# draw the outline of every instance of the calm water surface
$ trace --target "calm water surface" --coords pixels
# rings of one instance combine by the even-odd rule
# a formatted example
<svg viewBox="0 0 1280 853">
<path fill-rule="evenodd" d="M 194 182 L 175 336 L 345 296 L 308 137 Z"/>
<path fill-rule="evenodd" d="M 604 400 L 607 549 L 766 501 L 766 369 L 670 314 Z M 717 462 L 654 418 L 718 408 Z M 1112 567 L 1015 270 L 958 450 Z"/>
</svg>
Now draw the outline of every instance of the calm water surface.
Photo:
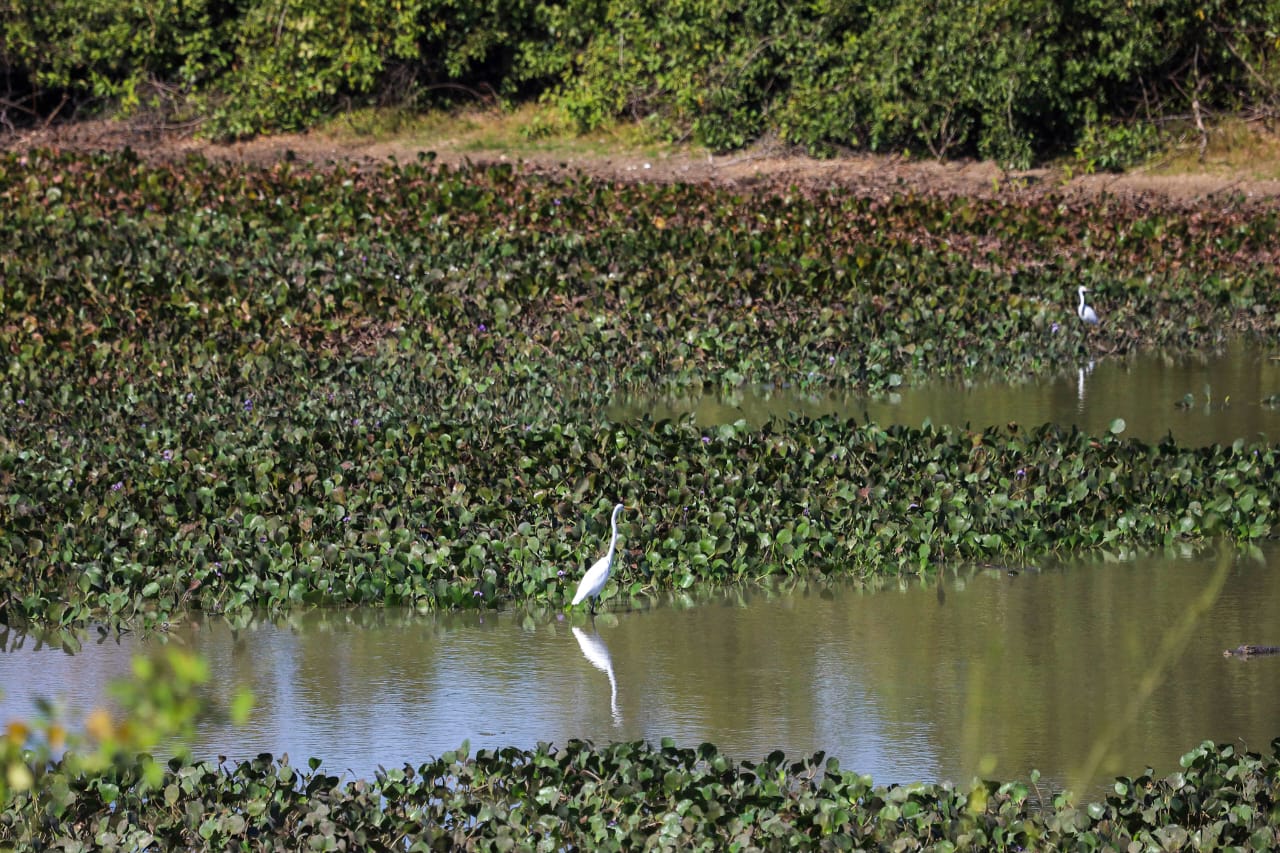
<svg viewBox="0 0 1280 853">
<path fill-rule="evenodd" d="M 850 395 L 810 394 L 792 390 L 749 389 L 725 395 L 699 395 L 678 399 L 624 398 L 609 411 L 616 421 L 646 413 L 657 419 L 692 415 L 703 425 L 730 423 L 740 418 L 756 424 L 793 413 L 815 416 L 828 414 L 872 420 L 883 425 L 895 423 L 919 427 L 924 421 L 978 429 L 1013 422 L 1029 427 L 1049 422 L 1076 426 L 1092 434 L 1104 434 L 1113 420 L 1122 417 L 1127 424 L 1123 435 L 1155 443 L 1171 433 L 1180 444 L 1194 446 L 1280 438 L 1280 409 L 1261 405 L 1261 401 L 1280 392 L 1280 352 L 1238 342 L 1219 355 L 1177 357 L 1148 353 L 1069 366 L 1055 376 L 1035 382 L 932 383 L 873 398 Z"/>
<path fill-rule="evenodd" d="M 1222 657 L 1222 650 L 1245 642 L 1280 644 L 1280 546 L 1269 544 L 1259 555 L 1219 563 L 1218 555 L 1105 558 L 1011 575 L 994 570 L 947 576 L 931 585 L 913 582 L 874 592 L 849 588 L 796 594 L 741 593 L 697 605 L 603 613 L 593 624 L 580 614 L 539 621 L 518 613 L 417 616 L 378 610 L 307 613 L 280 624 L 260 623 L 234 634 L 221 620 L 189 621 L 166 639 L 195 649 L 211 661 L 215 693 L 229 696 L 233 685 L 250 685 L 258 705 L 245 728 L 209 722 L 199 732 L 196 755 L 247 758 L 261 752 L 288 753 L 296 766 L 317 755 L 335 775 L 369 777 L 377 767 L 417 763 L 469 741 L 472 748 L 564 741 L 673 738 L 684 746 L 713 741 L 736 760 L 757 760 L 776 748 L 798 758 L 821 748 L 880 783 L 1022 777 L 1037 767 L 1052 784 L 1091 789 L 1118 773 L 1172 772 L 1181 753 L 1207 738 L 1263 750 L 1280 732 L 1280 656 L 1243 661 Z M 156 650 L 162 641 L 91 637 L 78 655 L 10 637 L 0 660 L 0 721 L 31 714 L 33 696 L 57 697 L 74 721 L 103 700 L 107 681 L 127 673 L 130 653 Z M 1136 687 L 1151 673 L 1158 677 L 1149 696 Z"/>
</svg>

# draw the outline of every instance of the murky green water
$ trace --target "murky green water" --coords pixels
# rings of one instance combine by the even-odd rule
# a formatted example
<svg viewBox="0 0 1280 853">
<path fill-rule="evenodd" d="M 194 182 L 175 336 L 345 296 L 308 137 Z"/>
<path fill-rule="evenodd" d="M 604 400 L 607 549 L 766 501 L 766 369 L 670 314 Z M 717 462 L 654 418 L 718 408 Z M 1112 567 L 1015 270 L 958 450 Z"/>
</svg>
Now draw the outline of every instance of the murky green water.
<svg viewBox="0 0 1280 853">
<path fill-rule="evenodd" d="M 821 749 L 880 782 L 1024 776 L 1038 767 L 1053 785 L 1098 786 L 1117 773 L 1172 772 L 1181 753 L 1206 738 L 1262 749 L 1280 733 L 1280 656 L 1242 661 L 1223 657 L 1222 650 L 1246 642 L 1280 644 L 1280 545 L 1270 544 L 1259 558 L 1235 557 L 1218 578 L 1218 556 L 1105 558 L 1011 575 L 996 570 L 873 592 L 847 589 L 786 595 L 739 594 L 696 606 L 667 606 L 601 615 L 593 625 L 579 614 L 541 623 L 515 613 L 421 617 L 376 610 L 308 613 L 281 625 L 260 624 L 234 635 L 221 621 L 198 621 L 178 627 L 168 641 L 187 644 L 210 659 L 215 693 L 229 696 L 233 684 L 248 684 L 259 704 L 245 729 L 210 722 L 200 730 L 196 754 L 248 758 L 262 751 L 287 752 L 296 765 L 317 754 L 333 774 L 368 776 L 378 767 L 415 763 L 470 741 L 472 748 L 585 738 L 596 740 L 673 738 L 685 745 L 714 741 L 736 759 L 757 759 L 777 748 L 797 757 Z M 90 642 L 75 656 L 12 638 L 0 661 L 0 720 L 31 715 L 33 695 L 59 696 L 75 718 L 103 698 L 107 679 L 126 673 L 137 639 Z"/>
<path fill-rule="evenodd" d="M 811 394 L 785 389 L 746 389 L 726 395 L 698 395 L 677 399 L 623 398 L 608 412 L 616 421 L 645 414 L 657 419 L 692 415 L 704 425 L 730 423 L 742 418 L 754 424 L 793 413 L 815 416 L 829 414 L 919 427 L 926 419 L 937 425 L 982 427 L 1013 422 L 1029 428 L 1048 422 L 1077 426 L 1093 434 L 1104 434 L 1115 418 L 1125 419 L 1125 435 L 1156 443 L 1171 433 L 1181 445 L 1197 446 L 1280 437 L 1280 409 L 1262 405 L 1263 400 L 1280 392 L 1280 352 L 1238 342 L 1220 355 L 1178 358 L 1152 353 L 1067 366 L 1054 377 L 1033 383 L 984 382 L 967 385 L 960 383 L 933 383 L 870 399 L 851 395 Z"/>
</svg>

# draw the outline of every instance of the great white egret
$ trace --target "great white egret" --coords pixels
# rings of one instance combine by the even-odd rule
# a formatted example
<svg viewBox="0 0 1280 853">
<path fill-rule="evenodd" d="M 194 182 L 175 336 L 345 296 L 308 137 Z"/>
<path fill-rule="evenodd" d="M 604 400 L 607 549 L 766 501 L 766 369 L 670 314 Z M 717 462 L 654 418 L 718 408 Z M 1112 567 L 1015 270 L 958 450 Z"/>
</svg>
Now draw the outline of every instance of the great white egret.
<svg viewBox="0 0 1280 853">
<path fill-rule="evenodd" d="M 626 507 L 620 503 L 613 508 L 611 519 L 612 536 L 607 553 L 592 565 L 585 574 L 572 600 L 571 605 L 576 606 L 585 599 L 592 598 L 591 609 L 594 613 L 595 600 L 600 594 L 608 580 L 614 558 L 618 536 L 617 522 L 619 516 Z"/>
<path fill-rule="evenodd" d="M 1087 324 L 1092 325 L 1098 324 L 1098 317 L 1094 309 L 1085 302 L 1085 294 L 1089 289 L 1081 285 L 1078 289 L 1079 299 L 1079 304 L 1077 308 L 1077 313 L 1081 320 Z"/>
</svg>

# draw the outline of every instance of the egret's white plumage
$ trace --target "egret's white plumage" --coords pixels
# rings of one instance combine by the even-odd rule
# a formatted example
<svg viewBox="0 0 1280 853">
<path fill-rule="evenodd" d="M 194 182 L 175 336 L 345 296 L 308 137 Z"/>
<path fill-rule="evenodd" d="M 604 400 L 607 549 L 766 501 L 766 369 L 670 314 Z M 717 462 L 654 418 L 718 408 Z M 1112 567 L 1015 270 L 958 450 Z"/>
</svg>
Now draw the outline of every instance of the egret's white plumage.
<svg viewBox="0 0 1280 853">
<path fill-rule="evenodd" d="M 607 553 L 590 567 L 585 574 L 572 600 L 571 604 L 576 606 L 585 599 L 598 597 L 608 580 L 614 558 L 618 536 L 617 522 L 619 516 L 625 508 L 623 504 L 617 504 L 613 509 L 611 518 L 612 536 Z"/>
<path fill-rule="evenodd" d="M 1085 294 L 1089 289 L 1081 285 L 1078 289 L 1079 299 L 1079 304 L 1077 308 L 1077 313 L 1081 320 L 1087 324 L 1092 325 L 1098 324 L 1098 317 L 1094 309 L 1085 302 Z"/>
</svg>

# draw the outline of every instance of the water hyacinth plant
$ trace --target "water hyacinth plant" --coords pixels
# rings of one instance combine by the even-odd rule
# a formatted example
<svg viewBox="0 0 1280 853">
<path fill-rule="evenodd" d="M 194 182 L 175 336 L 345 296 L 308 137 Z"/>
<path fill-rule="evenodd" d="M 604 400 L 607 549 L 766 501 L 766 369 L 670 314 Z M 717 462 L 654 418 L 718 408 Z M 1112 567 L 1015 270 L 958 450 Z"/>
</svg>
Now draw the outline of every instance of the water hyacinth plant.
<svg viewBox="0 0 1280 853">
<path fill-rule="evenodd" d="M 1104 799 L 1082 804 L 1067 794 L 1051 795 L 1031 782 L 879 786 L 818 753 L 796 761 L 777 751 L 758 762 L 735 762 L 710 744 L 694 748 L 626 742 L 601 746 L 579 741 L 533 748 L 448 752 L 429 763 L 386 770 L 371 780 L 343 782 L 318 770 L 318 762 L 303 770 L 269 754 L 233 765 L 174 759 L 158 782 L 148 783 L 135 765 L 124 760 L 101 777 L 89 780 L 55 765 L 48 773 L 59 782 L 15 796 L 0 816 L 0 844 L 31 847 L 93 843 L 108 849 L 219 849 L 229 846 L 435 850 L 590 849 L 619 850 L 658 845 L 683 849 L 872 849 L 1017 850 L 1038 849 L 1270 849 L 1280 841 L 1277 784 L 1280 775 L 1280 738 L 1265 755 L 1206 742 L 1182 757 L 1182 770 L 1167 777 L 1121 777 Z"/>
<path fill-rule="evenodd" d="M 1230 334 L 1274 335 L 1280 325 L 1276 211 L 1238 202 L 1202 209 L 1014 193 L 985 200 L 767 187 L 748 191 L 545 177 L 510 168 L 448 170 L 429 164 L 247 167 L 193 160 L 153 166 L 130 154 L 0 154 L 0 371 L 0 622 L 21 628 L 156 627 L 193 607 L 244 623 L 253 611 L 364 603 L 450 609 L 527 605 L 548 613 L 569 603 L 585 555 L 605 550 L 601 524 L 616 500 L 634 506 L 612 581 L 626 598 L 727 584 L 891 577 L 1064 550 L 1168 545 L 1218 536 L 1243 542 L 1271 535 L 1280 493 L 1277 450 L 1269 443 L 1189 448 L 1043 425 L 908 428 L 827 417 L 701 428 L 691 421 L 609 420 L 600 415 L 619 393 L 768 384 L 875 391 L 936 376 L 1033 375 L 1061 362 L 1153 345 L 1175 350 L 1218 345 Z M 1265 756 L 1207 743 L 1183 757 L 1181 774 L 1119 780 L 1103 801 L 1082 806 L 1023 782 L 881 787 L 822 758 L 737 763 L 711 746 L 583 743 L 456 753 L 352 783 L 266 755 L 232 766 L 177 757 L 166 765 L 125 752 L 94 769 L 36 756 L 11 726 L 0 846 L 137 848 L 290 846 L 424 849 L 623 848 L 655 843 L 682 848 L 1100 849 L 1275 846 L 1279 740 Z M 1079 286 L 1106 304 L 1105 322 L 1086 332 L 1072 314 Z"/>
<path fill-rule="evenodd" d="M 428 165 L 239 167 L 199 161 L 151 166 L 128 154 L 35 154 L 0 156 L 3 295 L 0 482 L 5 619 L 63 625 L 93 618 L 152 624 L 187 606 L 232 614 L 253 607 L 379 602 L 450 608 L 569 598 L 562 572 L 598 535 L 579 520 L 615 496 L 645 507 L 623 583 L 657 589 L 798 572 L 864 574 L 930 571 L 941 562 L 1107 544 L 1160 545 L 1183 537 L 1264 537 L 1272 528 L 1275 458 L 1269 446 L 1190 450 L 1045 429 L 1019 432 L 892 429 L 831 419 L 722 427 L 708 435 L 685 423 L 602 423 L 599 414 L 619 390 L 768 381 L 874 389 L 930 376 L 989 371 L 1028 373 L 1096 346 L 1204 346 L 1235 332 L 1275 332 L 1275 214 L 1225 206 L 1209 214 L 1127 204 L 840 195 L 790 190 L 743 195 L 709 187 L 542 178 L 510 167 L 455 171 Z M 1107 293 L 1108 321 L 1087 339 L 1070 317 L 1077 282 Z"/>
</svg>

